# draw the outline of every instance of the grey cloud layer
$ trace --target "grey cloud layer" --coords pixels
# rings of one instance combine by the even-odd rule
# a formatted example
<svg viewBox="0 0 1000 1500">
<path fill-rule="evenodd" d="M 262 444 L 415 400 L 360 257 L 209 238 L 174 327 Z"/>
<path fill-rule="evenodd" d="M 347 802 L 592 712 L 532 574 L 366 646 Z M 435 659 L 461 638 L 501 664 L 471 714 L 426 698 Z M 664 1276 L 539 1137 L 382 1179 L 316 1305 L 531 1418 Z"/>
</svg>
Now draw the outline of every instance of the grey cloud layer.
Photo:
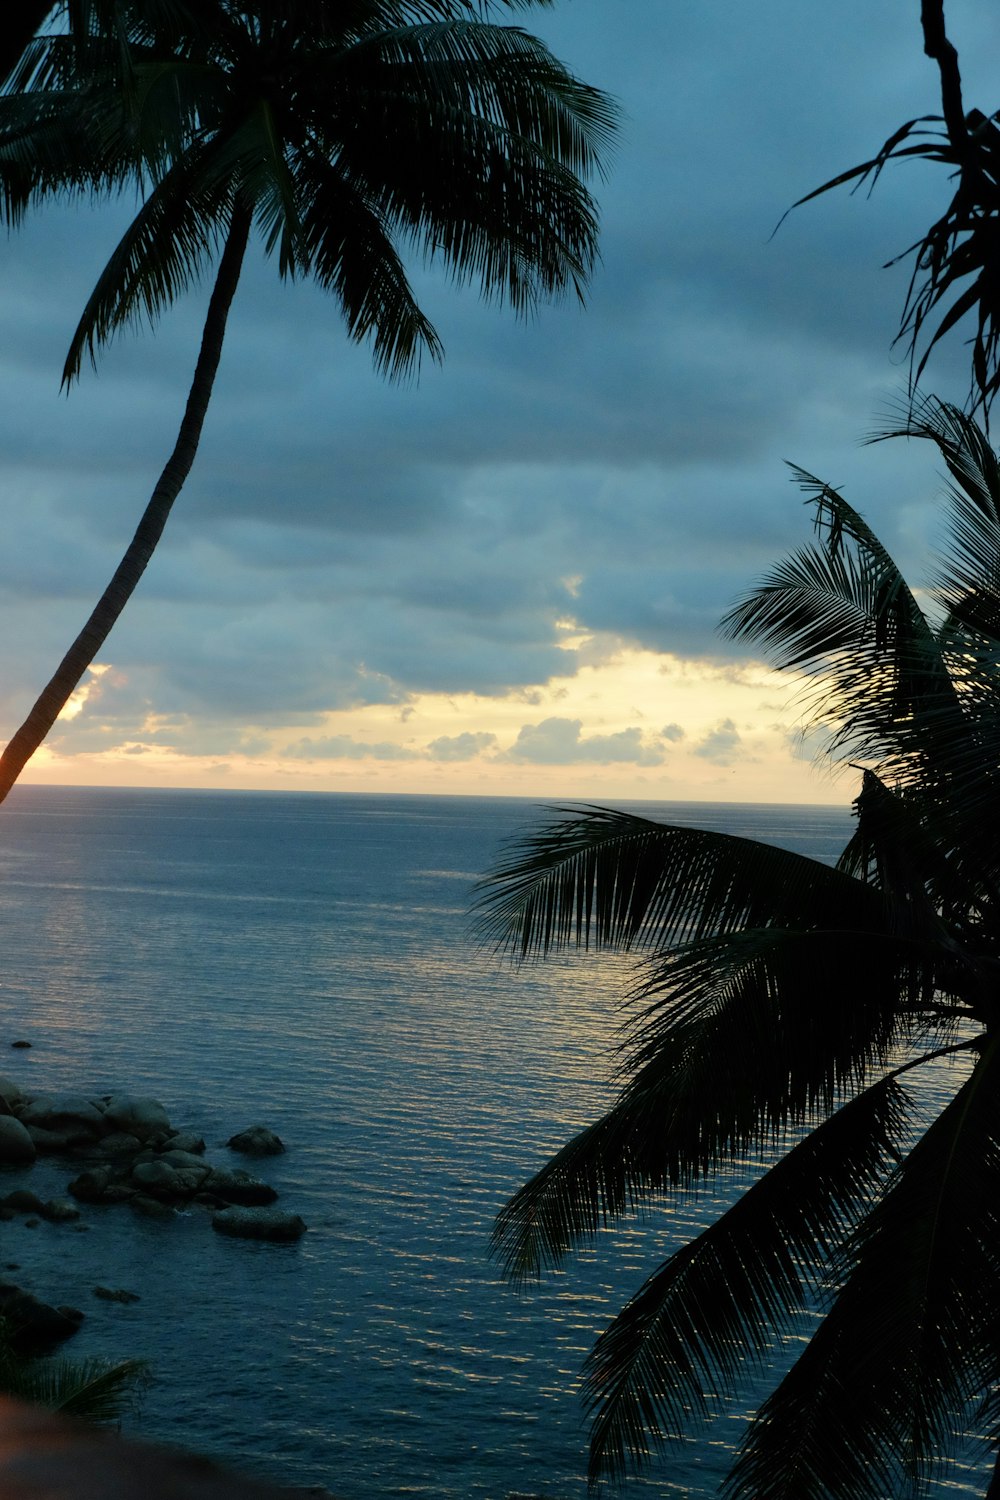
<svg viewBox="0 0 1000 1500">
<path fill-rule="evenodd" d="M 150 712 L 167 716 L 154 734 L 190 749 L 240 744 L 240 723 L 303 725 L 303 755 L 368 754 L 309 732 L 324 709 L 405 700 L 416 691 L 525 691 L 576 664 L 561 646 L 560 619 L 658 650 L 718 659 L 746 654 L 719 639 L 715 623 L 729 604 L 806 526 L 781 461 L 791 458 L 850 490 L 906 566 L 918 559 L 932 522 L 935 478 L 927 455 L 897 446 L 859 451 L 855 445 L 903 374 L 888 354 L 907 274 L 878 268 L 917 234 L 945 187 L 924 172 L 888 174 L 870 202 L 842 194 L 798 210 L 770 240 L 776 220 L 793 199 L 875 149 L 902 119 L 936 108 L 936 72 L 923 56 L 913 6 L 806 7 L 784 0 L 764 12 L 723 0 L 689 8 L 632 0 L 627 23 L 602 0 L 567 0 L 527 19 L 580 74 L 618 94 L 627 116 L 603 202 L 604 258 L 585 311 L 565 303 L 524 326 L 418 267 L 413 278 L 445 341 L 448 361 L 414 386 L 388 387 L 371 374 L 367 352 L 347 346 L 334 305 L 309 286 L 280 286 L 274 266 L 254 261 L 240 290 L 201 456 L 151 569 L 103 654 L 119 669 L 96 708 L 62 730 L 66 746 L 137 737 Z M 205 290 L 179 304 L 155 334 L 122 340 L 66 400 L 56 394 L 63 350 L 123 213 L 81 208 L 35 219 L 5 245 L 0 363 L 0 481 L 6 542 L 0 559 L 1 733 L 15 725 L 109 576 L 172 442 L 197 344 Z M 510 746 L 447 737 L 412 752 L 445 760 L 477 754 L 658 763 L 674 737 L 602 736 L 571 719 L 527 723 Z M 979 0 L 951 0 L 950 26 L 962 48 L 968 102 L 988 108 L 1000 23 Z M 964 357 L 959 349 L 935 363 L 937 390 L 961 399 Z M 722 725 L 696 752 L 716 761 L 738 749 Z"/>
</svg>

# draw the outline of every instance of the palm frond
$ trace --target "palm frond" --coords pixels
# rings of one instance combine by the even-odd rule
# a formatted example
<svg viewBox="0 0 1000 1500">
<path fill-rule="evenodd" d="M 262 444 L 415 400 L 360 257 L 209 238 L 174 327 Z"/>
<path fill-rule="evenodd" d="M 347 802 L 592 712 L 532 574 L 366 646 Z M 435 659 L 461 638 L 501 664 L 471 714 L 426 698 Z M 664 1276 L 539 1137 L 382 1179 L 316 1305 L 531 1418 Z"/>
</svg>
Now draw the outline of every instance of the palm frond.
<svg viewBox="0 0 1000 1500">
<path fill-rule="evenodd" d="M 492 1252 L 516 1281 L 558 1265 L 573 1245 L 591 1240 L 603 1225 L 666 1194 L 686 1190 L 749 1158 L 764 1162 L 805 1123 L 820 1120 L 885 1070 L 888 1060 L 911 1035 L 949 1032 L 949 1017 L 943 996 L 933 1000 L 935 949 L 861 930 L 791 932 L 771 928 L 704 940 L 653 958 L 638 992 L 647 1002 L 627 1028 L 621 1071 L 624 1083 L 612 1109 L 562 1148 L 503 1208 L 493 1229 Z"/>
<path fill-rule="evenodd" d="M 120 1421 L 124 1412 L 137 1403 L 149 1378 L 147 1362 L 139 1360 L 126 1360 L 111 1364 L 98 1360 L 45 1359 L 37 1361 L 26 1373 L 15 1394 L 21 1399 L 45 1406 L 66 1416 L 95 1425 L 113 1424 Z"/>
<path fill-rule="evenodd" d="M 586 1363 L 585 1399 L 593 1414 L 590 1478 L 622 1478 L 629 1468 L 643 1468 L 652 1448 L 690 1428 L 692 1413 L 707 1414 L 712 1397 L 731 1394 L 747 1359 L 760 1358 L 783 1333 L 797 1327 L 800 1310 L 813 1299 L 822 1276 L 845 1231 L 852 1228 L 897 1159 L 910 1101 L 892 1074 L 849 1102 L 802 1140 L 741 1194 L 730 1208 L 661 1266 L 602 1334 Z"/>
<path fill-rule="evenodd" d="M 757 1414 L 725 1491 L 730 1500 L 795 1500 L 803 1494 L 850 1494 L 860 1500 L 876 1500 L 920 1486 L 954 1449 L 972 1407 L 996 1381 L 1000 1356 L 1000 1040 L 987 1042 L 969 1079 L 899 1166 L 887 1189 L 850 1238 L 833 1304 L 808 1346 Z"/>
<path fill-rule="evenodd" d="M 133 219 L 97 281 L 74 332 L 64 366 L 63 381 L 68 384 L 78 376 L 85 353 L 96 363 L 97 350 L 117 332 L 144 317 L 153 323 L 173 300 L 200 278 L 227 225 L 231 205 L 227 186 L 217 180 L 206 183 L 197 163 L 187 160 L 167 173 Z"/>
<path fill-rule="evenodd" d="M 891 266 L 912 256 L 913 269 L 896 339 L 909 347 L 910 391 L 915 395 L 929 358 L 938 342 L 968 317 L 973 324 L 970 402 L 987 412 L 1000 384 L 1000 291 L 994 271 L 1000 238 L 1000 131 L 993 119 L 974 109 L 966 115 L 960 140 L 952 140 L 941 116 L 925 116 L 909 120 L 886 140 L 874 157 L 834 177 L 796 202 L 795 208 L 845 184 L 874 186 L 890 161 L 923 160 L 945 166 L 957 184 L 949 205 L 917 241 L 887 263 Z"/>
<path fill-rule="evenodd" d="M 74 1360 L 62 1357 L 25 1355 L 16 1349 L 5 1321 L 0 1318 L 0 1393 L 22 1401 L 44 1406 L 80 1421 L 99 1426 L 118 1422 L 126 1410 L 136 1406 L 149 1382 L 149 1370 L 146 1361 L 131 1359 L 112 1363 L 97 1359 Z"/>
<path fill-rule="evenodd" d="M 459 282 L 477 281 L 484 296 L 502 298 L 519 311 L 529 310 L 538 300 L 573 288 L 581 292 L 596 258 L 597 213 L 580 177 L 599 168 L 615 115 L 606 97 L 573 79 L 536 40 L 517 30 L 455 23 L 388 32 L 353 50 L 342 62 L 343 115 L 339 135 L 338 168 L 379 209 L 380 215 L 432 258 L 440 258 Z M 363 128 L 365 101 L 379 99 L 383 128 L 374 133 Z M 339 86 L 335 58 L 315 75 L 321 88 Z"/>
<path fill-rule="evenodd" d="M 336 292 L 351 339 L 360 343 L 370 338 L 376 367 L 391 378 L 400 378 L 419 366 L 422 352 L 440 360 L 443 352 L 436 330 L 417 304 L 402 262 L 376 206 L 368 202 L 361 192 L 352 188 L 341 174 L 316 161 L 310 165 L 311 195 L 302 208 L 301 251 L 309 270 L 321 286 Z"/>
<path fill-rule="evenodd" d="M 564 815 L 514 844 L 476 889 L 476 928 L 481 939 L 522 959 L 569 947 L 662 950 L 671 942 L 771 923 L 781 926 L 810 920 L 818 908 L 877 911 L 879 898 L 842 873 L 784 849 L 722 833 L 663 824 L 631 814 L 600 807 L 552 809 Z"/>
<path fill-rule="evenodd" d="M 816 509 L 820 543 L 781 562 L 722 621 L 726 635 L 758 641 L 776 667 L 805 672 L 808 681 L 802 695 L 809 717 L 833 731 L 830 752 L 839 758 L 873 761 L 883 778 L 902 784 L 935 782 L 942 793 L 956 776 L 968 779 L 969 743 L 974 730 L 963 693 L 963 669 L 945 637 L 931 626 L 891 558 L 855 510 L 841 496 L 813 476 L 794 471 Z"/>
<path fill-rule="evenodd" d="M 965 412 L 932 396 L 912 401 L 904 411 L 902 422 L 891 420 L 870 437 L 873 443 L 896 437 L 915 437 L 933 442 L 944 460 L 951 478 L 948 488 L 948 540 L 936 593 L 953 619 L 995 641 L 1000 639 L 1000 465 L 985 434 Z"/>
</svg>

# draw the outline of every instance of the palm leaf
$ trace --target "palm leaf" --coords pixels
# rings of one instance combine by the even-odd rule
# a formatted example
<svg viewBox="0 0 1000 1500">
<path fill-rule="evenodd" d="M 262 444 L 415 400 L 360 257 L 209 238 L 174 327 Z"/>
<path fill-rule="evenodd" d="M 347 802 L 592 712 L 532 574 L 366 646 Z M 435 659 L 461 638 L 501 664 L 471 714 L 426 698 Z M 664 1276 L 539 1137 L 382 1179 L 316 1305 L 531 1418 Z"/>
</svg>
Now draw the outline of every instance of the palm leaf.
<svg viewBox="0 0 1000 1500">
<path fill-rule="evenodd" d="M 887 1060 L 909 1035 L 949 1026 L 944 997 L 934 997 L 934 951 L 875 932 L 831 930 L 802 933 L 768 929 L 697 942 L 654 960 L 639 993 L 651 1000 L 630 1024 L 621 1072 L 626 1080 L 612 1109 L 568 1143 L 504 1206 L 495 1223 L 491 1251 L 516 1281 L 560 1263 L 572 1245 L 590 1240 L 604 1224 L 665 1194 L 688 1189 L 749 1158 L 764 1161 L 805 1122 L 819 1120 L 884 1070 Z"/>
<path fill-rule="evenodd" d="M 35 1362 L 12 1393 L 20 1399 L 44 1406 L 80 1421 L 96 1425 L 114 1424 L 120 1421 L 124 1411 L 135 1404 L 148 1380 L 148 1366 L 142 1360 L 124 1360 L 111 1365 L 99 1360 L 74 1361 L 59 1359 L 48 1359 Z"/>
<path fill-rule="evenodd" d="M 800 1309 L 815 1296 L 819 1280 L 846 1229 L 852 1228 L 897 1158 L 910 1101 L 891 1074 L 845 1105 L 802 1140 L 745 1191 L 719 1219 L 667 1260 L 610 1324 L 587 1360 L 585 1398 L 593 1413 L 590 1478 L 620 1478 L 629 1467 L 642 1467 L 653 1446 L 689 1428 L 692 1412 L 707 1414 L 712 1396 L 731 1393 L 747 1359 L 767 1352 L 781 1333 L 798 1327 Z"/>
<path fill-rule="evenodd" d="M 78 1420 L 97 1425 L 117 1423 L 126 1409 L 136 1405 L 149 1381 L 148 1366 L 145 1361 L 132 1359 L 111 1363 L 98 1359 L 72 1360 L 64 1358 L 27 1356 L 16 1351 L 6 1321 L 0 1319 L 0 1394 L 43 1406 Z"/>
<path fill-rule="evenodd" d="M 792 1500 L 804 1494 L 849 1494 L 859 1500 L 878 1500 L 918 1488 L 955 1447 L 972 1406 L 1000 1375 L 1000 1040 L 985 1046 L 970 1078 L 898 1168 L 885 1194 L 861 1223 L 848 1245 L 842 1284 L 822 1324 L 795 1365 L 759 1411 L 727 1486 L 729 1500 Z"/>
<path fill-rule="evenodd" d="M 204 163 L 187 157 L 156 186 L 125 233 L 94 286 L 71 341 L 62 377 L 65 384 L 78 377 L 85 352 L 95 364 L 98 348 L 122 328 L 145 316 L 152 324 L 180 293 L 197 283 L 228 224 L 230 200 L 226 185 L 203 171 Z"/>
<path fill-rule="evenodd" d="M 537 41 L 514 29 L 453 24 L 404 29 L 379 36 L 319 69 L 315 79 L 319 88 L 339 88 L 344 96 L 337 167 L 349 181 L 379 206 L 382 216 L 432 256 L 440 256 L 456 280 L 477 280 L 485 296 L 502 296 L 520 311 L 571 286 L 580 291 L 596 256 L 597 214 L 577 175 L 597 169 L 614 116 L 606 99 L 570 77 Z M 384 116 L 380 132 L 364 130 L 364 104 L 378 98 Z"/>
<path fill-rule="evenodd" d="M 841 873 L 787 850 L 722 833 L 663 824 L 631 814 L 600 807 L 554 809 L 565 815 L 515 843 L 476 890 L 477 931 L 482 939 L 523 959 L 567 947 L 665 949 L 672 940 L 686 940 L 710 933 L 722 934 L 771 922 L 778 926 L 811 919 L 818 908 L 861 902 L 869 912 L 878 908 L 878 898 Z"/>
<path fill-rule="evenodd" d="M 973 109 L 965 116 L 960 139 L 952 140 L 940 116 L 927 116 L 909 120 L 888 138 L 874 157 L 840 174 L 797 201 L 794 208 L 846 183 L 875 185 L 889 161 L 919 159 L 944 165 L 958 182 L 949 205 L 918 240 L 888 264 L 913 256 L 914 265 L 897 337 L 909 346 L 910 390 L 914 396 L 933 348 L 969 314 L 973 320 L 971 398 L 987 412 L 1000 384 L 1000 288 L 994 271 L 1000 230 L 1000 132 L 993 121 Z M 938 312 L 937 325 L 929 326 Z"/>
<path fill-rule="evenodd" d="M 405 268 L 376 206 L 367 201 L 362 193 L 345 182 L 342 174 L 315 160 L 309 167 L 310 197 L 303 200 L 301 227 L 301 254 L 319 285 L 336 292 L 352 341 L 371 339 L 376 367 L 392 378 L 399 378 L 417 366 L 424 351 L 437 360 L 444 354 L 436 331 L 418 305 L 407 278 Z"/>
</svg>

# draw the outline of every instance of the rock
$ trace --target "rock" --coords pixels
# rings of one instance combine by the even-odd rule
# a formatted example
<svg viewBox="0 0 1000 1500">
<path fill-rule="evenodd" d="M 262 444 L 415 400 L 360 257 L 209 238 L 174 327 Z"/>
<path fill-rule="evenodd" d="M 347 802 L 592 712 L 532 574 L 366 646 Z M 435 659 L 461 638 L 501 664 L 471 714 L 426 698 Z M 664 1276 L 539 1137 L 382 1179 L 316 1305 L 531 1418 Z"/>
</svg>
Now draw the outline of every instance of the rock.
<svg viewBox="0 0 1000 1500">
<path fill-rule="evenodd" d="M 299 1216 L 279 1209 L 260 1207 L 228 1207 L 215 1213 L 212 1218 L 212 1227 L 218 1232 L 229 1236 L 276 1242 L 287 1242 L 297 1240 L 306 1232 L 307 1226 Z"/>
<path fill-rule="evenodd" d="M 30 1049 L 32 1045 L 30 1041 L 21 1039 L 20 1040 L 16 1040 L 10 1044 L 12 1049 Z"/>
<path fill-rule="evenodd" d="M 100 1200 L 103 1205 L 110 1205 L 131 1200 L 135 1194 L 135 1186 L 124 1182 L 112 1182 L 105 1190 Z"/>
<path fill-rule="evenodd" d="M 19 1118 L 23 1119 L 26 1124 L 42 1122 L 35 1119 L 35 1115 L 40 1112 L 44 1114 L 48 1109 L 54 1096 L 49 1093 L 23 1095 L 19 1108 Z"/>
<path fill-rule="evenodd" d="M 112 1301 L 124 1304 L 131 1304 L 140 1300 L 139 1294 L 123 1289 L 111 1289 L 101 1286 L 93 1287 L 93 1295 L 103 1300 Z"/>
<path fill-rule="evenodd" d="M 0 1284 L 0 1316 L 5 1320 L 12 1345 L 20 1353 L 29 1354 L 44 1353 L 76 1332 L 84 1316 L 81 1311 L 68 1307 L 51 1307 L 12 1284 Z"/>
<path fill-rule="evenodd" d="M 33 1125 L 63 1133 L 73 1140 L 82 1137 L 92 1139 L 106 1131 L 104 1115 L 92 1102 L 82 1096 L 68 1095 L 41 1095 L 19 1109 L 19 1117 L 25 1125 Z"/>
<path fill-rule="evenodd" d="M 206 1147 L 204 1139 L 193 1132 L 180 1132 L 168 1138 L 164 1145 L 164 1152 L 174 1150 L 197 1155 L 204 1154 Z"/>
<path fill-rule="evenodd" d="M 10 1108 L 20 1104 L 23 1099 L 23 1093 L 19 1086 L 12 1080 L 0 1075 L 0 1099 Z"/>
<path fill-rule="evenodd" d="M 12 1115 L 2 1114 L 0 1118 L 0 1165 L 29 1165 L 34 1162 L 37 1152 L 36 1145 L 26 1127 Z"/>
<path fill-rule="evenodd" d="M 213 1169 L 204 1184 L 206 1190 L 226 1202 L 248 1206 L 256 1206 L 271 1203 L 278 1197 L 276 1190 L 268 1184 L 241 1170 Z"/>
<path fill-rule="evenodd" d="M 106 1201 L 105 1195 L 113 1185 L 111 1168 L 100 1166 L 84 1172 L 68 1184 L 68 1192 L 78 1200 L 87 1203 L 100 1203 Z"/>
<path fill-rule="evenodd" d="M 142 1148 L 138 1137 L 128 1133 L 119 1131 L 115 1131 L 101 1139 L 99 1147 L 100 1154 L 112 1158 L 122 1158 L 138 1154 Z"/>
<path fill-rule="evenodd" d="M 65 1154 L 69 1149 L 71 1142 L 71 1137 L 63 1132 L 51 1130 L 38 1125 L 31 1124 L 26 1127 L 39 1155 Z"/>
<path fill-rule="evenodd" d="M 43 1204 L 40 1211 L 43 1218 L 50 1222 L 57 1223 L 72 1222 L 80 1219 L 80 1210 L 68 1200 L 63 1198 L 49 1200 Z"/>
<path fill-rule="evenodd" d="M 179 1190 L 185 1197 L 190 1197 L 200 1192 L 210 1174 L 210 1168 L 204 1163 L 195 1168 L 176 1168 L 176 1176 Z"/>
<path fill-rule="evenodd" d="M 239 1153 L 251 1156 L 269 1156 L 283 1153 L 286 1149 L 280 1138 L 268 1128 L 262 1125 L 254 1125 L 230 1138 L 227 1144 L 229 1148 Z"/>
<path fill-rule="evenodd" d="M 159 1200 L 142 1194 L 137 1194 L 131 1197 L 130 1204 L 134 1211 L 147 1217 L 161 1219 L 169 1219 L 175 1217 L 175 1211 L 170 1205 Z"/>
<path fill-rule="evenodd" d="M 199 1156 L 194 1153 L 178 1149 L 164 1149 L 154 1160 L 164 1163 L 176 1169 L 193 1170 L 200 1171 L 203 1176 L 212 1170 Z"/>
<path fill-rule="evenodd" d="M 182 1191 L 178 1183 L 176 1171 L 166 1163 L 158 1160 L 138 1162 L 132 1169 L 131 1180 L 146 1192 L 150 1192 L 158 1196 L 178 1196 Z"/>
<path fill-rule="evenodd" d="M 104 1112 L 104 1117 L 109 1124 L 119 1130 L 136 1136 L 141 1140 L 148 1140 L 157 1136 L 167 1137 L 174 1134 L 164 1106 L 152 1098 L 121 1094 L 112 1096 Z"/>
<path fill-rule="evenodd" d="M 2 1200 L 5 1207 L 16 1212 L 27 1213 L 40 1213 L 43 1208 L 43 1202 L 35 1193 L 28 1189 L 15 1189 Z"/>
</svg>

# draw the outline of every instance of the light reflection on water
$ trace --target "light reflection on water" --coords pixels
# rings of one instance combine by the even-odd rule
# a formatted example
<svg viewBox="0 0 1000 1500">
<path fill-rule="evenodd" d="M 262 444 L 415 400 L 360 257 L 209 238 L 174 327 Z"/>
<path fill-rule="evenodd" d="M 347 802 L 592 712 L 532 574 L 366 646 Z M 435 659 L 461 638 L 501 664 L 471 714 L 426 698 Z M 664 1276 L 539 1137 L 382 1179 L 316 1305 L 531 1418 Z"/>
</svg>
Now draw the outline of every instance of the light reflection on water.
<svg viewBox="0 0 1000 1500">
<path fill-rule="evenodd" d="M 3 945 L 0 1042 L 30 1037 L 31 1052 L 5 1052 L 0 1069 L 28 1087 L 104 1092 L 127 1088 L 161 1097 L 175 1123 L 203 1133 L 217 1161 L 233 1131 L 261 1120 L 281 1133 L 290 1151 L 260 1168 L 311 1230 L 296 1247 L 256 1245 L 215 1236 L 199 1211 L 155 1225 L 119 1208 L 86 1210 L 89 1233 L 52 1225 L 3 1224 L 3 1260 L 22 1263 L 21 1283 L 88 1312 L 73 1353 L 146 1356 L 157 1376 L 141 1414 L 143 1431 L 252 1466 L 291 1484 L 324 1483 L 349 1500 L 387 1496 L 496 1497 L 515 1491 L 582 1500 L 585 1436 L 576 1387 L 581 1360 L 610 1315 L 664 1254 L 717 1211 L 726 1190 L 607 1232 L 563 1272 L 520 1295 L 499 1283 L 484 1254 L 493 1217 L 506 1196 L 611 1097 L 606 1079 L 616 1036 L 621 965 L 563 960 L 515 973 L 492 962 L 468 942 L 468 888 L 514 828 L 538 821 L 530 804 L 458 799 L 17 790 L 0 816 L 0 935 Z M 654 809 L 659 815 L 783 842 L 831 860 L 851 830 L 847 815 L 825 810 L 688 806 Z M 692 1500 L 714 1493 L 740 1429 L 736 1412 L 684 1444 L 640 1490 Z M 69 1172 L 42 1163 L 29 1178 L 43 1196 L 62 1191 Z M 142 1301 L 125 1306 L 92 1299 L 95 1284 L 138 1290 Z"/>
</svg>

